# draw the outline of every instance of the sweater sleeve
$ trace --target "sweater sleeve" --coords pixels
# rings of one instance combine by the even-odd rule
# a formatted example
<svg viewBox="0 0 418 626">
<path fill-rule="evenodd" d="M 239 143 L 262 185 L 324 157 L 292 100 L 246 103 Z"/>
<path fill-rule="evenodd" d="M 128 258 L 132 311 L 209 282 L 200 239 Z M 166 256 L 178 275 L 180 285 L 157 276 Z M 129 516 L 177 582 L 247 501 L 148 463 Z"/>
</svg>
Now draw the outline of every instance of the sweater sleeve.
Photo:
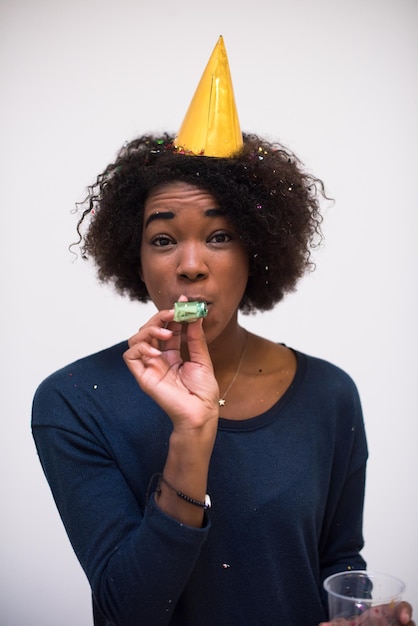
<svg viewBox="0 0 418 626">
<path fill-rule="evenodd" d="M 362 529 L 366 471 L 368 452 L 361 405 L 357 390 L 351 380 L 342 405 L 339 411 L 335 429 L 334 442 L 335 446 L 333 463 L 331 467 L 329 488 L 326 508 L 319 547 L 321 574 L 321 582 L 334 573 L 350 569 L 366 569 L 366 564 L 360 553 L 364 545 Z M 326 595 L 322 589 L 325 601 Z"/>
<path fill-rule="evenodd" d="M 33 434 L 41 463 L 71 543 L 91 585 L 95 603 L 107 624 L 118 626 L 136 626 L 141 623 L 151 626 L 162 626 L 169 623 L 172 613 L 193 569 L 209 530 L 208 516 L 202 528 L 192 528 L 180 523 L 163 513 L 155 503 L 152 494 L 143 510 L 111 455 L 92 433 L 87 429 L 69 403 L 64 398 L 41 385 L 34 398 L 32 424 Z"/>
</svg>

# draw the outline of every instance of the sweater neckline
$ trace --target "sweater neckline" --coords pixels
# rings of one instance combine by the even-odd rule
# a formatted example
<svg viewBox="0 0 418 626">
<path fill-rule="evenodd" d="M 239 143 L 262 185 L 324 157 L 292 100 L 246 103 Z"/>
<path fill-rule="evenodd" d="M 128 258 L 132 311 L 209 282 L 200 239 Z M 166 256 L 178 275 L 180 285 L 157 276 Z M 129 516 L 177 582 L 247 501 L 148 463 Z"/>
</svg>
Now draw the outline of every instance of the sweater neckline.
<svg viewBox="0 0 418 626">
<path fill-rule="evenodd" d="M 306 368 L 306 359 L 305 355 L 291 348 L 290 348 L 295 355 L 297 360 L 296 370 L 295 375 L 291 383 L 285 392 L 274 405 L 261 414 L 242 420 L 235 420 L 224 418 L 219 418 L 218 427 L 218 431 L 252 431 L 263 427 L 279 416 L 278 415 L 296 394 L 301 384 L 305 374 Z"/>
</svg>

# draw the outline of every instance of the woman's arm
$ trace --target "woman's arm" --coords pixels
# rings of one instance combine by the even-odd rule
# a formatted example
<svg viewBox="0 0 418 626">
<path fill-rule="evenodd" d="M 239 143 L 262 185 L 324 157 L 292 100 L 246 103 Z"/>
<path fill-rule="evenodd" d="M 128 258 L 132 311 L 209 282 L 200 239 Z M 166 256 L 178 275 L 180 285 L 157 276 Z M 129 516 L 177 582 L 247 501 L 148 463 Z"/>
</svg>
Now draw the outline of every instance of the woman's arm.
<svg viewBox="0 0 418 626">
<path fill-rule="evenodd" d="M 202 525 L 204 508 L 190 503 L 189 498 L 201 502 L 205 500 L 209 464 L 217 432 L 218 416 L 218 389 L 204 335 L 201 320 L 183 326 L 173 322 L 173 311 L 160 311 L 129 340 L 130 349 L 124 355 L 125 361 L 141 388 L 165 410 L 173 424 L 165 466 L 162 471 L 165 480 L 159 482 L 158 505 L 162 510 L 182 523 L 197 527 Z M 188 361 L 183 361 L 180 353 L 186 349 L 181 343 L 182 336 L 187 343 Z M 176 490 L 186 494 L 188 500 L 178 496 Z"/>
<path fill-rule="evenodd" d="M 141 508 L 114 460 L 97 442 L 80 434 L 58 428 L 34 427 L 34 435 L 41 462 L 71 543 L 89 581 L 97 604 L 109 622 L 118 626 L 137 626 L 138 622 L 153 626 L 166 625 L 192 571 L 208 532 L 209 524 L 207 518 L 202 528 L 193 528 L 179 522 L 167 515 L 156 505 L 152 496 L 145 510 Z M 58 401 L 51 409 L 60 413 L 69 409 Z M 38 396 L 35 411 L 42 399 Z"/>
<path fill-rule="evenodd" d="M 100 435 L 100 415 L 97 416 L 97 433 L 89 422 L 90 404 L 82 407 L 77 390 L 70 397 L 55 386 L 55 379 L 42 385 L 35 396 L 34 405 L 33 431 L 41 462 L 72 545 L 89 580 L 98 607 L 108 621 L 119 626 L 137 626 L 138 620 L 148 626 L 167 624 L 192 572 L 209 530 L 209 521 L 204 509 L 184 501 L 163 484 L 160 495 L 151 494 L 147 506 L 142 506 L 112 453 L 112 442 Z M 157 401 L 168 414 L 173 424 L 164 468 L 163 456 L 160 469 L 171 484 L 189 496 L 200 500 L 204 499 L 208 467 L 217 427 L 217 388 L 200 321 L 186 328 L 190 360 L 183 364 L 180 355 L 179 325 L 164 328 L 172 319 L 172 312 L 162 312 L 153 317 L 130 343 L 125 359 L 135 377 L 145 391 Z M 142 492 L 151 477 L 139 462 L 138 467 L 138 490 Z M 113 420 L 118 420 L 117 404 L 126 402 L 126 398 L 116 397 Z M 152 445 L 147 434 L 144 444 L 147 448 Z M 138 456 L 150 456 L 147 450 Z M 141 419 L 141 406 L 137 418 Z"/>
</svg>

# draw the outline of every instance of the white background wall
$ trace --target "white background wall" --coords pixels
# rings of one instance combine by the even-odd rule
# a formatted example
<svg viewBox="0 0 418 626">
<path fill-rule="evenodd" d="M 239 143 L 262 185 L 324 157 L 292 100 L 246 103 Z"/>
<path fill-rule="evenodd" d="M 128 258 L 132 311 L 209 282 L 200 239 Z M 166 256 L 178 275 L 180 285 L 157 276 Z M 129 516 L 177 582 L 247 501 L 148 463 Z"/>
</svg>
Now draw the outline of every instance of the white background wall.
<svg viewBox="0 0 418 626">
<path fill-rule="evenodd" d="M 67 540 L 36 456 L 30 432 L 31 400 L 37 384 L 49 373 L 72 360 L 130 336 L 153 309 L 126 301 L 96 282 L 93 268 L 80 260 L 74 262 L 66 247 L 75 239 L 74 202 L 83 199 L 85 188 L 113 157 L 123 142 L 144 131 L 177 130 L 219 33 L 224 36 L 230 62 L 242 128 L 279 139 L 294 149 L 313 172 L 323 178 L 336 203 L 326 211 L 325 245 L 316 256 L 317 271 L 303 280 L 298 291 L 270 314 L 244 319 L 247 326 L 272 338 L 339 364 L 353 376 L 361 392 L 370 450 L 365 517 L 366 555 L 370 568 L 395 574 L 406 580 L 409 598 L 418 610 L 417 397 L 417 188 L 418 5 L 416 0 L 183 0 L 154 2 L 141 0 L 0 0 L 1 92 L 1 250 L 2 296 L 0 477 L 2 482 L 0 620 L 3 626 L 87 626 L 91 624 L 89 588 Z"/>
</svg>

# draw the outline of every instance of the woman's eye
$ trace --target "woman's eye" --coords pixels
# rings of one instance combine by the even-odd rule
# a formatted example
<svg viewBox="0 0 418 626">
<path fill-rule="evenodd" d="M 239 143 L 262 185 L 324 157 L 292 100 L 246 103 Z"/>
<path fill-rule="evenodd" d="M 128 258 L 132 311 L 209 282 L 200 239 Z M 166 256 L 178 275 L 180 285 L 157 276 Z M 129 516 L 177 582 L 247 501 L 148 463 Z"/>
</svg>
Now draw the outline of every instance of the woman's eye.
<svg viewBox="0 0 418 626">
<path fill-rule="evenodd" d="M 152 244 L 158 247 L 163 247 L 167 246 L 171 244 L 171 240 L 169 237 L 165 236 L 157 236 L 152 240 Z"/>
<path fill-rule="evenodd" d="M 215 234 L 210 238 L 210 242 L 215 243 L 224 243 L 230 241 L 232 238 L 228 233 L 224 232 L 219 232 Z"/>
</svg>

